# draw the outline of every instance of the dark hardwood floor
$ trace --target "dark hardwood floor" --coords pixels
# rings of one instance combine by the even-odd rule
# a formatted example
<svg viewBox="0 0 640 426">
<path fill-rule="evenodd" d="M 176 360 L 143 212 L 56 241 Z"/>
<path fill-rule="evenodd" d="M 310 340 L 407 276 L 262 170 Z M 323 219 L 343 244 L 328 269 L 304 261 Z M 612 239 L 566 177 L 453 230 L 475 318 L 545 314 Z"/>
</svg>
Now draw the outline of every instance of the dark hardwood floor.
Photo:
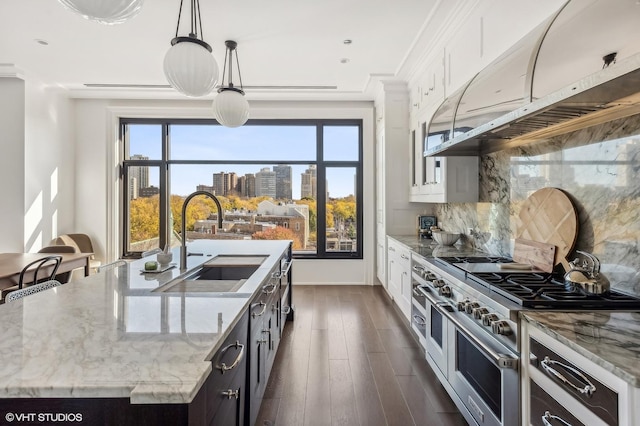
<svg viewBox="0 0 640 426">
<path fill-rule="evenodd" d="M 428 365 L 408 326 L 395 309 L 383 288 L 379 286 L 294 286 L 295 321 L 287 324 L 256 424 L 281 426 L 290 425 L 400 425 L 468 425 L 465 421 Z"/>
</svg>

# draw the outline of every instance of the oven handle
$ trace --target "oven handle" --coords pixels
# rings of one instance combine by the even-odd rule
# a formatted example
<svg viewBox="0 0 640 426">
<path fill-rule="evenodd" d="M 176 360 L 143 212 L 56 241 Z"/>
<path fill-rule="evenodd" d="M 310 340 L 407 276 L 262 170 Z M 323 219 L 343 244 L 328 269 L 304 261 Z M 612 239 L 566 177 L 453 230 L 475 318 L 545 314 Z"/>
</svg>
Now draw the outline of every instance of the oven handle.
<svg viewBox="0 0 640 426">
<path fill-rule="evenodd" d="M 435 299 L 429 293 L 425 292 L 426 297 L 434 308 L 442 315 L 445 317 L 463 334 L 493 361 L 494 365 L 501 369 L 518 369 L 518 358 L 506 354 L 502 354 L 495 351 L 479 338 L 472 333 L 463 323 L 448 311 L 441 305 L 445 305 L 449 306 L 447 302 L 439 302 Z"/>
<path fill-rule="evenodd" d="M 542 419 L 544 426 L 553 426 L 550 420 L 556 420 L 562 423 L 563 425 L 568 426 L 572 426 L 572 425 L 560 417 L 555 415 L 552 415 L 549 411 L 545 411 L 544 416 L 543 414 Z"/>
<path fill-rule="evenodd" d="M 426 325 L 426 320 L 422 317 L 418 315 L 413 315 L 413 320 L 415 321 L 417 325 L 424 326 Z"/>
<path fill-rule="evenodd" d="M 569 386 L 578 392 L 589 397 L 596 391 L 596 388 L 582 372 L 575 368 L 569 365 L 567 365 L 558 361 L 552 360 L 546 355 L 541 364 L 544 370 L 565 384 Z M 572 383 L 558 371 L 551 367 L 550 364 L 555 364 L 561 366 L 561 367 L 570 371 L 578 377 L 583 380 L 585 384 L 583 388 L 580 387 Z"/>
</svg>

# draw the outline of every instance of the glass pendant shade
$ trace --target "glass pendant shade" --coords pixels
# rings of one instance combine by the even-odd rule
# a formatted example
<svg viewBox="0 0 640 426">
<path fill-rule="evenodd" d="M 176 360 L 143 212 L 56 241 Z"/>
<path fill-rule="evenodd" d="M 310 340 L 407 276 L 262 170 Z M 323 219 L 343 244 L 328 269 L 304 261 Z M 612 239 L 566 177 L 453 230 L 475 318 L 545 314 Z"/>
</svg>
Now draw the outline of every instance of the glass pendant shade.
<svg viewBox="0 0 640 426">
<path fill-rule="evenodd" d="M 181 41 L 176 42 L 167 52 L 165 56 L 163 65 L 165 76 L 172 87 L 184 94 L 191 97 L 197 97 L 209 94 L 215 86 L 218 80 L 219 72 L 217 63 L 210 50 L 206 48 L 199 42 L 189 40 L 185 37 L 180 37 Z"/>
<path fill-rule="evenodd" d="M 86 18 L 100 23 L 109 25 L 122 23 L 138 14 L 145 0 L 58 0 L 62 5 Z"/>
<path fill-rule="evenodd" d="M 229 88 L 221 88 L 213 103 L 213 108 L 216 119 L 220 124 L 226 127 L 239 127 L 243 125 L 247 122 L 249 115 L 249 105 L 243 93 L 237 89 Z"/>
</svg>

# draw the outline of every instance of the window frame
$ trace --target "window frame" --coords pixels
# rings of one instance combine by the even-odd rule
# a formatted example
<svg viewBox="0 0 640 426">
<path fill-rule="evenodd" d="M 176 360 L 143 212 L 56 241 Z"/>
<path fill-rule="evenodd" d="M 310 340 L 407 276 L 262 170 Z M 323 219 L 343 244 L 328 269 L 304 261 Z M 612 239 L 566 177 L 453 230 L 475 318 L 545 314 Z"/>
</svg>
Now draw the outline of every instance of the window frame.
<svg viewBox="0 0 640 426">
<path fill-rule="evenodd" d="M 294 252 L 292 257 L 304 259 L 363 259 L 364 235 L 363 162 L 363 119 L 251 119 L 244 126 L 316 126 L 316 161 L 304 160 L 241 160 L 232 161 L 223 159 L 217 160 L 170 160 L 170 125 L 220 125 L 213 119 L 193 118 L 137 118 L 119 117 L 119 139 L 121 155 L 119 159 L 121 193 L 119 210 L 122 221 L 122 228 L 120 250 L 122 258 L 139 258 L 143 252 L 129 252 L 129 205 L 128 170 L 129 166 L 140 166 L 159 167 L 160 211 L 159 247 L 164 247 L 169 233 L 169 199 L 170 169 L 172 165 L 213 165 L 220 164 L 231 165 L 235 164 L 268 165 L 278 164 L 297 165 L 316 165 L 317 172 L 316 205 L 317 210 L 316 253 Z M 326 237 L 326 206 L 328 201 L 326 195 L 326 168 L 351 167 L 356 170 L 355 186 L 357 247 L 355 251 L 328 251 Z M 323 129 L 324 127 L 349 126 L 358 128 L 358 159 L 351 161 L 334 160 L 324 161 L 324 140 Z M 129 125 L 151 125 L 161 125 L 162 153 L 160 159 L 136 160 L 129 160 L 129 136 L 127 130 Z"/>
</svg>

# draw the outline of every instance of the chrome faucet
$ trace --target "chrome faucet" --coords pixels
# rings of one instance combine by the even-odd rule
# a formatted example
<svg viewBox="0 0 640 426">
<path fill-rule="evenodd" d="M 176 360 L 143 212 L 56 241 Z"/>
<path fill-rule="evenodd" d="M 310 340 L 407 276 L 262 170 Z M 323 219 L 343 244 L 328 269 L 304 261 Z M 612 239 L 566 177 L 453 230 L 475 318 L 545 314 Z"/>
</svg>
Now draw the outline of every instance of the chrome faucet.
<svg viewBox="0 0 640 426">
<path fill-rule="evenodd" d="M 180 253 L 180 269 L 185 270 L 188 256 L 186 245 L 186 210 L 188 205 L 192 198 L 201 195 L 211 198 L 215 203 L 218 210 L 218 230 L 222 230 L 223 222 L 223 211 L 220 203 L 216 196 L 206 191 L 196 191 L 189 195 L 185 200 L 182 207 L 182 214 L 181 235 L 182 241 Z"/>
</svg>

